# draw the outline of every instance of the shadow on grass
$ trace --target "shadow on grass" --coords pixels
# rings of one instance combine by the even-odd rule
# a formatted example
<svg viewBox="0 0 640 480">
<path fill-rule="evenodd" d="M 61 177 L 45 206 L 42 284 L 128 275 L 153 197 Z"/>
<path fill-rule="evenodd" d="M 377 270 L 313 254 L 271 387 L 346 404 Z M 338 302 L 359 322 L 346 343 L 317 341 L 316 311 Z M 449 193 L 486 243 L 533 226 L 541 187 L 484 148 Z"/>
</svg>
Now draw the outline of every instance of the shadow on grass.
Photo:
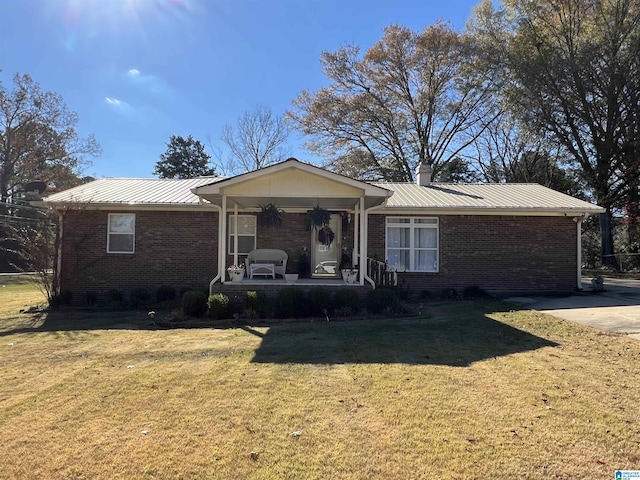
<svg viewBox="0 0 640 480">
<path fill-rule="evenodd" d="M 445 306 L 430 318 L 414 319 L 396 319 L 337 323 L 289 324 L 272 326 L 263 336 L 252 362 L 259 363 L 298 363 L 321 364 L 373 363 L 432 364 L 464 367 L 481 360 L 558 345 L 553 342 L 492 319 L 487 314 L 500 311 L 509 311 L 512 306 L 499 302 L 460 302 Z"/>
<path fill-rule="evenodd" d="M 16 334 L 43 332 L 57 333 L 64 332 L 99 330 L 154 330 L 159 329 L 148 320 L 144 312 L 102 311 L 83 311 L 61 310 L 32 314 L 23 314 L 5 319 L 0 323 L 0 337 Z"/>
</svg>

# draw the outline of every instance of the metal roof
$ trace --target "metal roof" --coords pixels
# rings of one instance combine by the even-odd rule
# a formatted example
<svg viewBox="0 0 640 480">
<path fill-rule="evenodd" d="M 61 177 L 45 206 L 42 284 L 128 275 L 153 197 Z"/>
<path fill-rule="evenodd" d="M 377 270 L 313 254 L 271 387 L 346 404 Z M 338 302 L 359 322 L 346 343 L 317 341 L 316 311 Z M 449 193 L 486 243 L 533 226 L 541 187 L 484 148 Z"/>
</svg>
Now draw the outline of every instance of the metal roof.
<svg viewBox="0 0 640 480">
<path fill-rule="evenodd" d="M 146 179 L 124 178 L 102 178 L 49 196 L 44 199 L 44 203 L 57 204 L 75 203 L 90 204 L 147 205 L 170 205 L 189 206 L 201 204 L 200 198 L 191 191 L 191 189 L 220 181 L 225 177 L 199 177 L 191 179 Z"/>
<path fill-rule="evenodd" d="M 393 195 L 387 198 L 384 209 L 393 211 L 417 209 L 427 209 L 431 211 L 450 212 L 531 212 L 600 213 L 605 210 L 600 207 L 536 184 L 455 184 L 435 183 L 428 186 L 422 186 L 412 183 L 371 182 L 372 185 L 393 191 Z M 222 181 L 225 177 L 200 177 L 191 179 L 160 179 L 104 178 L 51 195 L 44 199 L 45 204 L 57 205 L 66 204 L 80 204 L 102 206 L 109 205 L 187 207 L 199 205 L 203 202 L 191 189 Z"/>
<path fill-rule="evenodd" d="M 394 209 L 428 208 L 441 211 L 452 210 L 487 211 L 499 210 L 514 211 L 534 211 L 589 213 L 600 213 L 604 211 L 601 207 L 556 191 L 538 184 L 453 184 L 437 183 L 426 186 L 422 186 L 412 183 L 393 183 L 377 182 L 373 184 L 395 191 L 393 195 L 388 199 L 385 208 Z"/>
</svg>

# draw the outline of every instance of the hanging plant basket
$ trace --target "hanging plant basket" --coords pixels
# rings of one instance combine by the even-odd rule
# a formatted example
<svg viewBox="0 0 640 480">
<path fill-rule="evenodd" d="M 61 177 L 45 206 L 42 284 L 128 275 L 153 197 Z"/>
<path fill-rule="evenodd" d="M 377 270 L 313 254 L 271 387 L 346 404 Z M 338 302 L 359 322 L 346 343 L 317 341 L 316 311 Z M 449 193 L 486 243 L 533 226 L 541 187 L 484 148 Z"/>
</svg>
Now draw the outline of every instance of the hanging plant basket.
<svg viewBox="0 0 640 480">
<path fill-rule="evenodd" d="M 257 222 L 259 226 L 267 228 L 275 227 L 276 228 L 280 228 L 282 225 L 282 219 L 284 212 L 279 209 L 277 205 L 273 203 L 268 204 L 260 206 L 261 210 L 257 215 Z"/>
<path fill-rule="evenodd" d="M 329 226 L 326 225 L 318 230 L 318 242 L 328 247 L 332 244 L 335 238 L 335 235 L 333 231 Z"/>
<path fill-rule="evenodd" d="M 331 215 L 328 210 L 324 209 L 318 205 L 307 212 L 305 219 L 305 223 L 307 228 L 317 230 L 329 225 Z"/>
</svg>

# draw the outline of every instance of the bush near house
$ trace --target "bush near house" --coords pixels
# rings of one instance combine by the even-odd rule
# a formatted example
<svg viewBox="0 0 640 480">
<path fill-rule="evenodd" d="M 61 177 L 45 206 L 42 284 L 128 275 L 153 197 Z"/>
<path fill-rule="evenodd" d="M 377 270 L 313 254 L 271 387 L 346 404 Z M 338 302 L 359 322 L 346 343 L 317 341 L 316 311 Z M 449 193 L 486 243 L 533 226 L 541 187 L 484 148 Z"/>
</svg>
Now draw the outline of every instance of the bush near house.
<svg viewBox="0 0 640 480">
<path fill-rule="evenodd" d="M 399 297 L 396 289 L 384 287 L 379 287 L 368 292 L 366 300 L 366 308 L 369 313 L 378 314 L 385 312 L 396 312 L 399 306 Z"/>
<path fill-rule="evenodd" d="M 231 308 L 230 300 L 228 296 L 222 293 L 218 293 L 209 295 L 207 305 L 207 314 L 210 318 L 217 319 L 222 319 L 229 318 L 231 312 Z"/>
<path fill-rule="evenodd" d="M 305 310 L 305 297 L 303 292 L 296 288 L 286 288 L 279 291 L 276 300 L 276 314 L 281 318 L 291 318 L 307 316 Z"/>
<path fill-rule="evenodd" d="M 334 298 L 334 311 L 337 316 L 342 316 L 346 317 L 354 315 L 359 311 L 361 300 L 359 296 L 349 289 L 344 289 L 336 291 Z"/>
<path fill-rule="evenodd" d="M 331 294 L 327 289 L 319 287 L 309 289 L 307 296 L 307 301 L 308 311 L 311 316 L 322 316 L 332 311 L 332 307 Z"/>
<path fill-rule="evenodd" d="M 271 311 L 269 299 L 263 291 L 247 291 L 243 300 L 243 316 L 250 318 L 266 318 L 270 316 Z"/>
<path fill-rule="evenodd" d="M 140 288 L 135 288 L 131 290 L 129 297 L 129 303 L 131 308 L 138 308 L 147 305 L 150 299 L 149 293 L 147 289 L 142 287 L 138 287 Z"/>
<path fill-rule="evenodd" d="M 203 317 L 207 310 L 207 296 L 203 291 L 189 290 L 191 291 L 186 291 L 182 297 L 182 307 L 183 315 L 193 317 Z"/>
</svg>

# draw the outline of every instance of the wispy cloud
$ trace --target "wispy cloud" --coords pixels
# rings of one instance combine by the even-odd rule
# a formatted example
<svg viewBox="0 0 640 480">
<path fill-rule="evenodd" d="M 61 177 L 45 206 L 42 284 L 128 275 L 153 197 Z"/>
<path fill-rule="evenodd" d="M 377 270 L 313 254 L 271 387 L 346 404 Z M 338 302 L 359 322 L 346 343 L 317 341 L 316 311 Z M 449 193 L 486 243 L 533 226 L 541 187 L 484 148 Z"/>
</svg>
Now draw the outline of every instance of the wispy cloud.
<svg viewBox="0 0 640 480">
<path fill-rule="evenodd" d="M 131 110 L 131 106 L 126 102 L 122 100 L 118 99 L 114 97 L 105 97 L 104 100 L 110 107 L 116 110 L 123 112 L 127 112 Z"/>
<path fill-rule="evenodd" d="M 140 70 L 136 68 L 130 68 L 126 75 L 130 82 L 140 88 L 150 93 L 161 96 L 169 96 L 171 92 L 168 86 L 159 78 L 153 75 L 144 73 Z"/>
</svg>

